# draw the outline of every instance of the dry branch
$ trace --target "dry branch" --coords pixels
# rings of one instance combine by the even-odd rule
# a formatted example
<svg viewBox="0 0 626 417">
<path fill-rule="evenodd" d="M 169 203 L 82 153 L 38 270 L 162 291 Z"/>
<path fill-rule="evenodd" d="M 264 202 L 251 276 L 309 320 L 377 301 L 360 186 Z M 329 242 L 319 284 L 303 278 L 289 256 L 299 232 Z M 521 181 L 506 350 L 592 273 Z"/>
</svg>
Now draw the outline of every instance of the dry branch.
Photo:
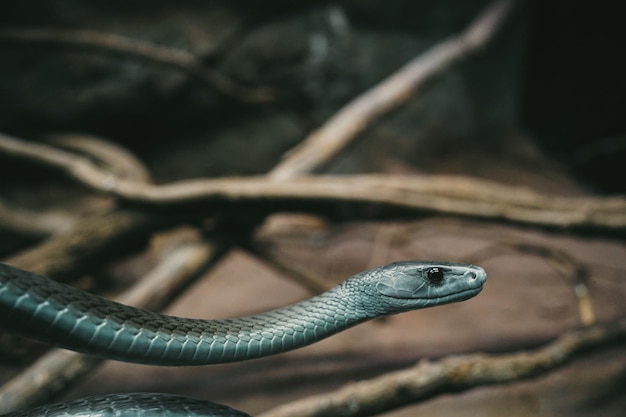
<svg viewBox="0 0 626 417">
<path fill-rule="evenodd" d="M 0 388 L 0 413 L 33 406 L 45 402 L 65 389 L 75 380 L 88 373 L 103 361 L 102 359 L 60 349 L 54 349 L 42 357 L 26 370 L 9 381 Z M 160 310 L 170 301 L 172 296 L 215 257 L 214 247 L 204 243 L 186 243 L 172 250 L 153 270 L 149 272 L 134 286 L 121 295 L 116 301 L 126 304 L 153 310 Z"/>
<path fill-rule="evenodd" d="M 33 28 L 5 27 L 0 30 L 0 42 L 7 42 L 31 45 L 63 45 L 76 47 L 101 49 L 134 56 L 154 62 L 172 66 L 198 78 L 212 88 L 243 101 L 252 102 L 267 102 L 273 99 L 274 95 L 270 89 L 262 87 L 253 88 L 240 85 L 206 66 L 202 61 L 192 54 L 181 49 L 159 45 L 148 41 L 131 38 L 115 34 L 90 30 L 83 30 L 52 28 Z"/>
<path fill-rule="evenodd" d="M 52 144 L 76 151 L 89 157 L 98 164 L 103 165 L 117 176 L 140 182 L 148 182 L 150 175 L 144 164 L 129 151 L 123 147 L 107 140 L 89 135 L 64 133 L 47 137 Z M 23 237 L 25 241 L 36 242 L 53 235 L 57 235 L 69 230 L 80 219 L 77 215 L 70 212 L 31 211 L 23 208 L 15 208 L 4 204 L 0 199 L 0 230 L 7 230 L 15 235 Z M 93 205 L 93 198 L 89 203 Z"/>
<path fill-rule="evenodd" d="M 585 264 L 574 257 L 563 251 L 555 248 L 525 242 L 501 241 L 484 248 L 464 260 L 466 263 L 478 264 L 487 257 L 491 257 L 510 252 L 523 253 L 538 256 L 544 259 L 562 275 L 566 278 L 568 285 L 571 286 L 573 294 L 577 299 L 579 316 L 582 325 L 590 325 L 595 323 L 595 313 L 587 285 L 589 274 L 588 268 Z"/>
<path fill-rule="evenodd" d="M 114 142 L 98 137 L 92 135 L 71 133 L 50 135 L 49 140 L 53 145 L 59 146 L 85 154 L 102 163 L 113 172 L 116 176 L 140 182 L 150 182 L 150 174 L 148 168 L 133 154 L 129 150 Z"/>
<path fill-rule="evenodd" d="M 279 273 L 287 275 L 293 281 L 299 284 L 314 294 L 319 294 L 329 290 L 333 285 L 319 276 L 309 271 L 304 271 L 288 264 L 283 261 L 262 245 L 250 245 L 245 248 L 252 254 L 257 256 L 261 259 L 271 268 Z"/>
<path fill-rule="evenodd" d="M 263 204 L 268 211 L 315 211 L 319 213 L 320 207 L 349 203 L 407 210 L 420 213 L 431 212 L 487 219 L 499 219 L 536 226 L 623 232 L 626 228 L 626 197 L 605 198 L 597 197 L 563 197 L 544 195 L 526 188 L 506 186 L 486 181 L 456 176 L 429 176 L 411 177 L 384 175 L 328 176 L 302 177 L 278 182 L 265 176 L 238 178 L 185 180 L 163 185 L 147 184 L 121 179 L 91 163 L 88 159 L 46 145 L 27 142 L 0 134 L 0 150 L 10 156 L 22 158 L 61 170 L 84 185 L 101 192 L 109 193 L 125 201 L 139 204 L 166 207 L 171 206 L 223 204 L 234 206 L 250 204 Z"/>
<path fill-rule="evenodd" d="M 5 259 L 5 262 L 36 273 L 60 279 L 67 279 L 75 277 L 82 273 L 89 267 L 104 264 L 109 260 L 144 244 L 150 233 L 167 226 L 175 224 L 175 219 L 136 210 L 118 210 L 113 212 L 91 216 L 78 221 L 66 232 L 51 238 L 34 247 Z"/>
<path fill-rule="evenodd" d="M 35 240 L 44 238 L 54 234 L 59 234 L 69 229 L 75 220 L 70 216 L 62 213 L 46 212 L 36 212 L 22 208 L 17 208 L 6 204 L 0 199 L 0 230 L 8 230 L 13 233 L 21 235 L 29 239 Z"/>
<path fill-rule="evenodd" d="M 582 353 L 626 338 L 626 317 L 607 325 L 600 325 L 566 333 L 544 347 L 531 351 L 500 355 L 475 354 L 460 356 L 454 356 L 436 361 L 423 360 L 412 368 L 387 374 L 374 379 L 348 385 L 332 393 L 322 394 L 277 407 L 262 414 L 258 417 L 360 417 L 371 416 L 397 408 L 422 401 L 447 393 L 455 393 L 482 386 L 511 383 L 542 375 L 561 367 Z"/>
<path fill-rule="evenodd" d="M 270 178 L 283 180 L 302 174 L 312 172 L 335 156 L 356 136 L 365 130 L 379 118 L 397 108 L 412 98 L 427 81 L 442 73 L 456 62 L 485 46 L 494 35 L 508 15 L 514 1 L 504 0 L 495 2 L 478 16 L 464 32 L 435 45 L 429 50 L 421 54 L 383 81 L 354 99 L 340 110 L 320 128 L 311 134 L 295 148 L 286 153 L 288 157 L 276 166 L 269 174 Z"/>
</svg>

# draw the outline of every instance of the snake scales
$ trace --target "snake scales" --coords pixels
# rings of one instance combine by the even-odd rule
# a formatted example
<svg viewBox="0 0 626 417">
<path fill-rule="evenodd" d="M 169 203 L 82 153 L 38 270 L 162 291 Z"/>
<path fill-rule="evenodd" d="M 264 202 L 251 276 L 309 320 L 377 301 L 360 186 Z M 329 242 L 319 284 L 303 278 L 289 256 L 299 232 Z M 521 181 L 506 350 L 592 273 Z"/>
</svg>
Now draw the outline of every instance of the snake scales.
<svg viewBox="0 0 626 417">
<path fill-rule="evenodd" d="M 20 269 L 0 263 L 0 326 L 10 331 L 53 345 L 110 359 L 147 364 L 177 366 L 210 364 L 246 360 L 286 351 L 310 344 L 364 321 L 391 314 L 465 300 L 479 294 L 486 279 L 486 272 L 478 266 L 441 262 L 409 261 L 389 264 L 356 274 L 327 292 L 286 307 L 253 316 L 221 320 L 201 320 L 172 317 L 119 304 Z M 11 417 L 56 416 L 134 416 L 143 415 L 182 416 L 243 416 L 247 414 L 208 402 L 161 394 L 119 394 L 111 396 L 79 400 L 6 415 Z M 142 407 L 151 407 L 161 413 L 142 414 Z"/>
</svg>

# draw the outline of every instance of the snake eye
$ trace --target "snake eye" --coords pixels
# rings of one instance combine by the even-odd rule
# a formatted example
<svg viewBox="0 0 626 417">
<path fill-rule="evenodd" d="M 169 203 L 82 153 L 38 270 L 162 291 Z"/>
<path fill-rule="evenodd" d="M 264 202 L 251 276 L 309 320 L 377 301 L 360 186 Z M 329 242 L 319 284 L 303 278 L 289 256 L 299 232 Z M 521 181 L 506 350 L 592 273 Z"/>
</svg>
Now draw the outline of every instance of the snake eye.
<svg viewBox="0 0 626 417">
<path fill-rule="evenodd" d="M 439 283 L 443 280 L 444 276 L 443 272 L 440 268 L 436 267 L 433 267 L 428 270 L 427 275 L 428 278 L 431 283 L 435 283 L 435 284 Z"/>
</svg>

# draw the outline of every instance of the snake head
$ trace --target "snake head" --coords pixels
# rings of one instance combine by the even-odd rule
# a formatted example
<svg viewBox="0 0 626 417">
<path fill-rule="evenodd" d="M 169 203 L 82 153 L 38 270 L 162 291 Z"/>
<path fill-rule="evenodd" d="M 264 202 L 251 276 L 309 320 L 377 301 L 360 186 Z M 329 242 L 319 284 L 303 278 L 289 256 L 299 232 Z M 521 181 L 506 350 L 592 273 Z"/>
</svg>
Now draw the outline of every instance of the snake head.
<svg viewBox="0 0 626 417">
<path fill-rule="evenodd" d="M 406 261 L 391 264 L 372 270 L 377 293 L 385 300 L 389 308 L 397 312 L 404 311 L 462 301 L 473 297 L 481 291 L 486 280 L 486 272 L 478 266 L 457 263 L 422 261 Z"/>
</svg>

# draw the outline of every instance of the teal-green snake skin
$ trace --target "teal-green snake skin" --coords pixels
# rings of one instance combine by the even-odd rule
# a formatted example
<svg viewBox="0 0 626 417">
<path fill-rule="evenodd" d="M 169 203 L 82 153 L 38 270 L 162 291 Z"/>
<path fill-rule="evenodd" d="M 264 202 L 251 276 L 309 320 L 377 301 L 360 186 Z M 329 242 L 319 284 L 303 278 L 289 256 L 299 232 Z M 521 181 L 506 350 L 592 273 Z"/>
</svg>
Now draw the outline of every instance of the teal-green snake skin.
<svg viewBox="0 0 626 417">
<path fill-rule="evenodd" d="M 481 291 L 486 279 L 486 272 L 478 266 L 442 262 L 409 261 L 393 263 L 357 274 L 325 293 L 286 307 L 253 316 L 221 320 L 205 320 L 177 318 L 122 305 L 23 270 L 0 263 L 0 326 L 10 331 L 53 345 L 110 359 L 147 364 L 174 366 L 201 365 L 246 360 L 279 353 L 313 343 L 366 320 L 407 311 L 465 300 L 476 295 Z M 41 410 L 53 410 L 52 406 L 40 409 L 39 414 L 13 414 L 24 416 L 126 416 L 142 414 L 127 413 L 120 407 L 111 407 L 109 402 L 107 413 L 97 410 L 98 399 L 86 400 L 83 410 L 76 405 L 57 405 L 58 414 L 41 413 Z M 172 409 L 162 408 L 161 416 L 222 416 L 208 406 L 205 414 L 180 412 L 181 397 L 135 394 L 158 399 L 175 399 L 167 402 Z M 132 398 L 126 401 L 130 410 L 142 402 Z M 233 416 L 246 415 L 232 410 Z"/>
</svg>

